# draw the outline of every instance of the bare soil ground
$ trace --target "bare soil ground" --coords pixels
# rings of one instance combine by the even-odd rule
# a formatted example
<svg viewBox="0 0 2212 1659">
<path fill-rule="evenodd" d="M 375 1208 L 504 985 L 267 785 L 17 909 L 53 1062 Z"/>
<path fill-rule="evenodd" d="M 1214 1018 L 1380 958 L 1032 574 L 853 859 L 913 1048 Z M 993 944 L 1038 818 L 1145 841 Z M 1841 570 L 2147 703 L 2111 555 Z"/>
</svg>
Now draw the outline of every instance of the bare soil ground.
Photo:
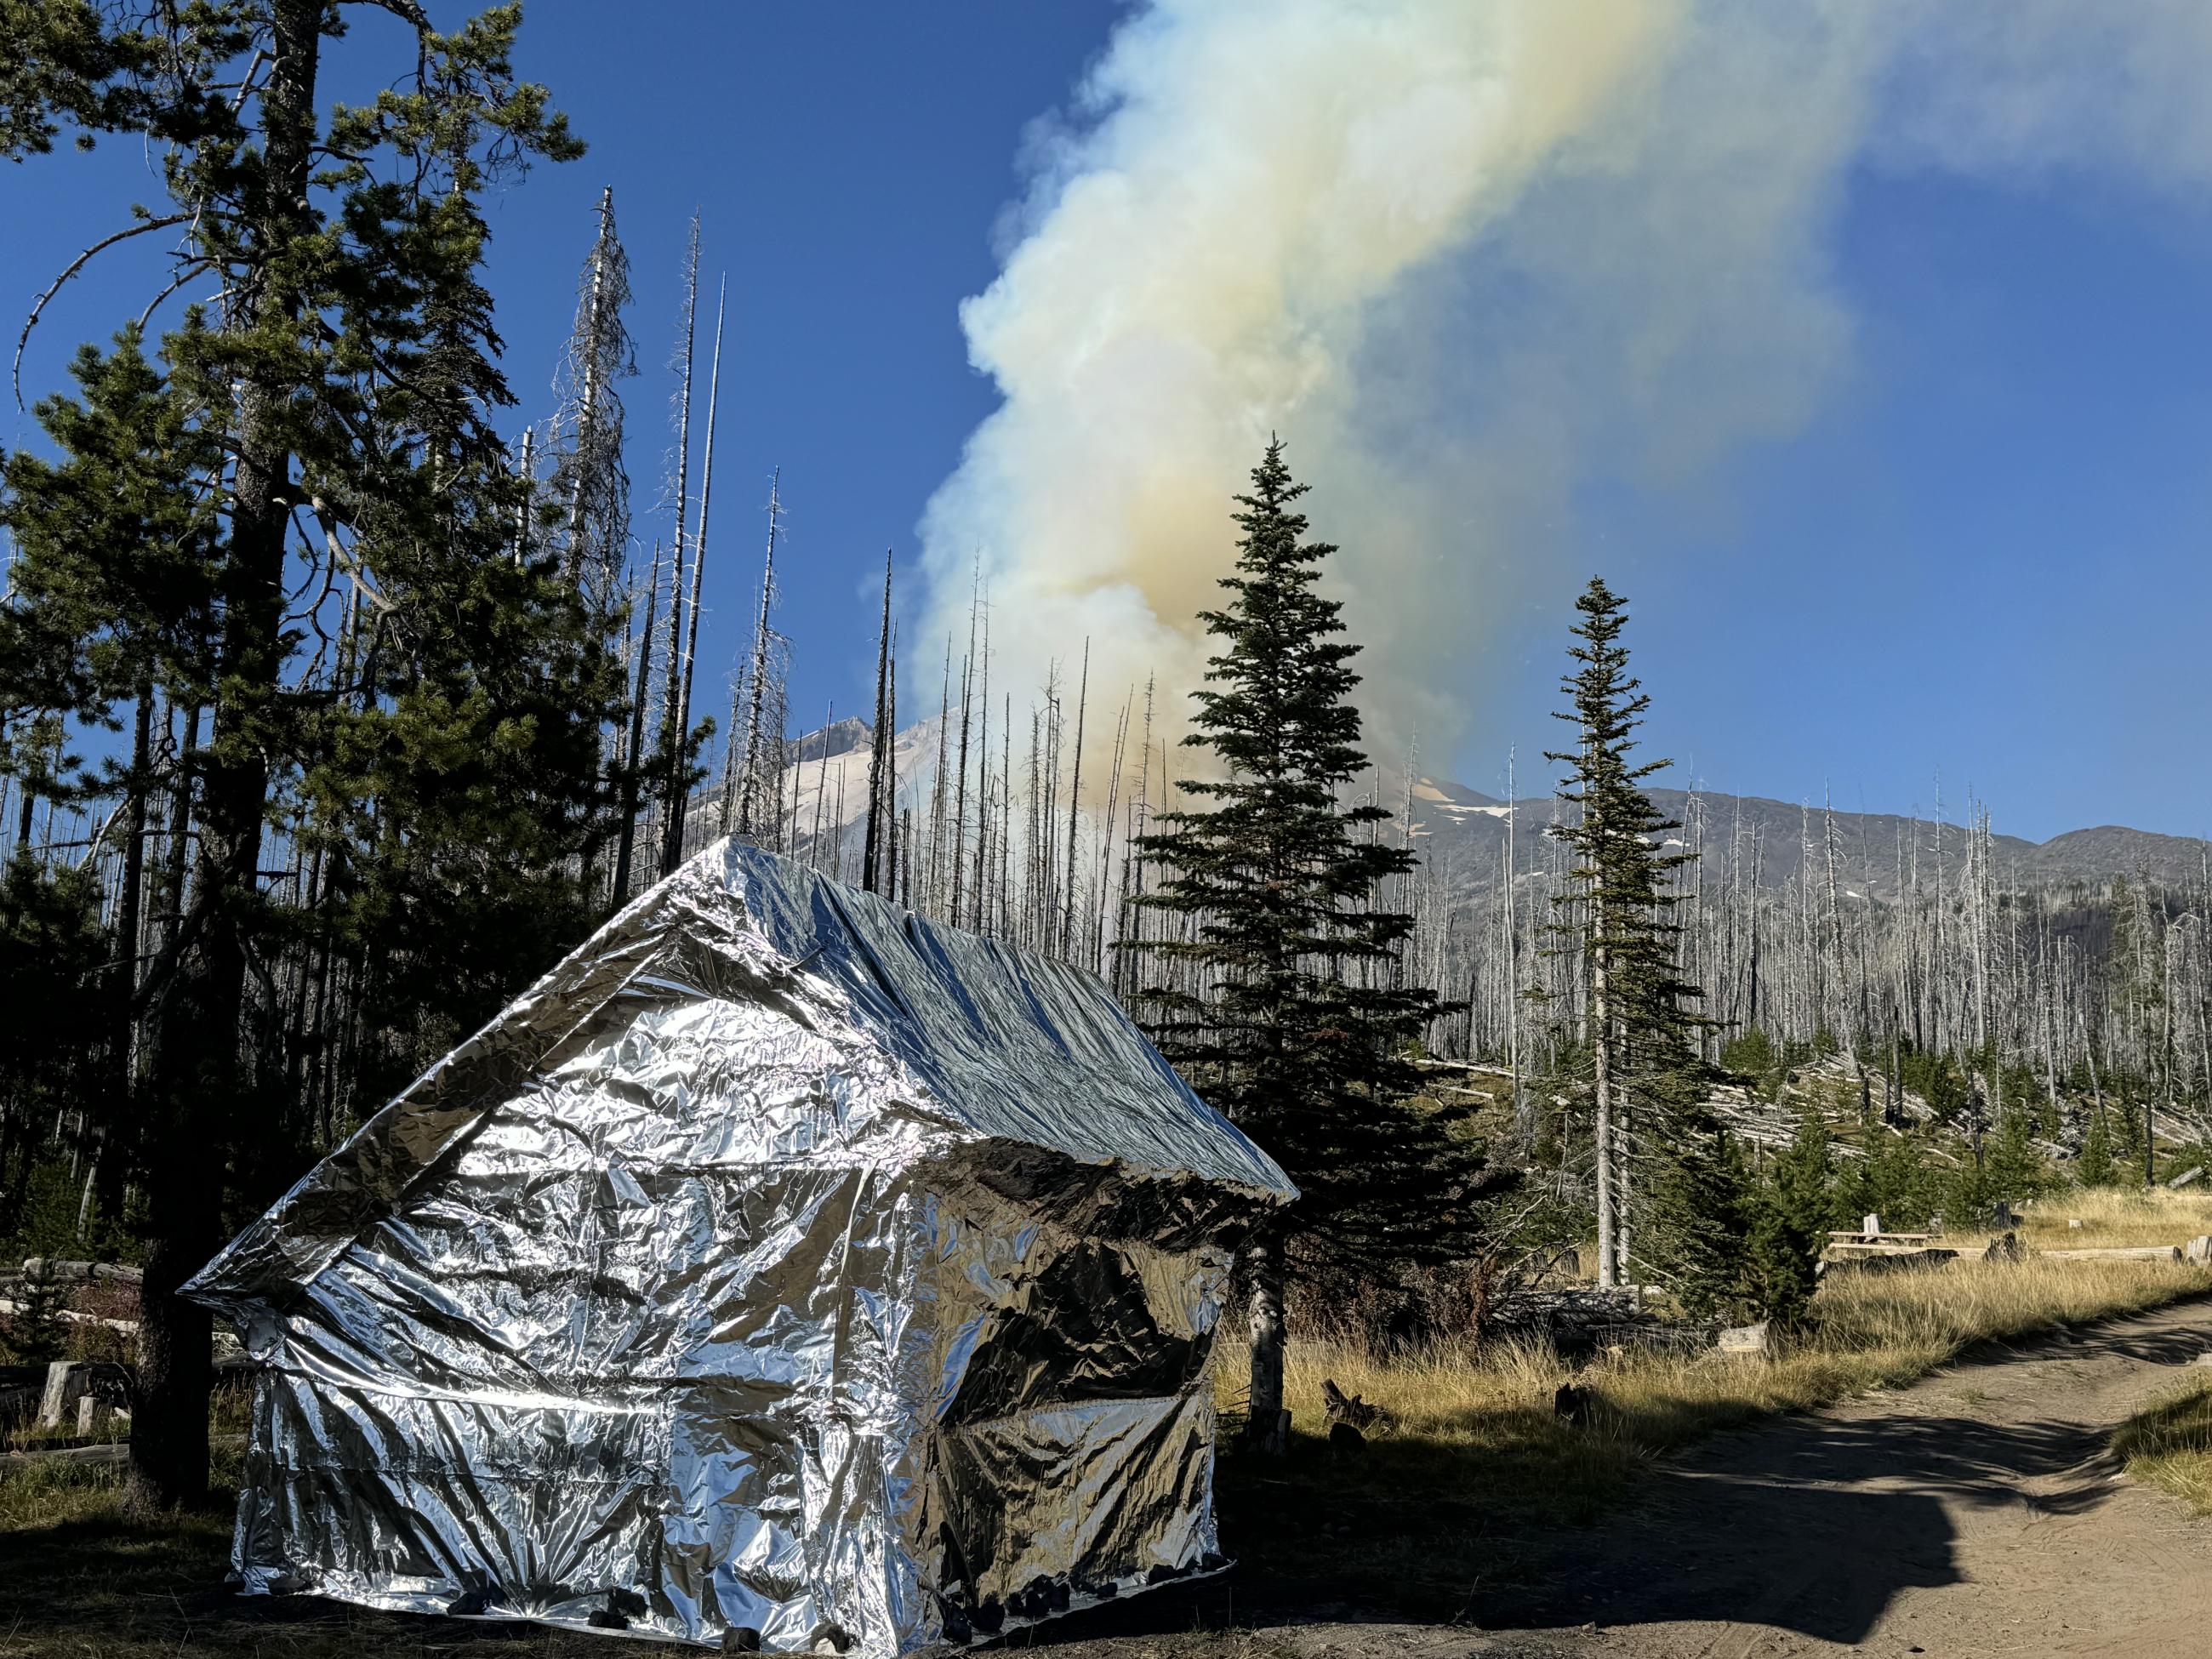
<svg viewBox="0 0 2212 1659">
<path fill-rule="evenodd" d="M 1620 1656 L 1621 1659 L 1767 1659 L 1852 1653 L 1992 1659 L 1998 1656 L 2212 1656 L 2212 1523 L 2171 1498 L 2128 1480 L 2108 1445 L 2113 1430 L 2185 1374 L 2179 1370 L 2212 1346 L 2212 1305 L 2200 1299 L 2082 1328 L 1983 1349 L 1921 1382 L 1720 1437 L 1652 1471 L 1639 1502 L 1601 1525 L 1542 1540 L 1497 1591 L 1476 1587 L 1459 1626 L 1362 1622 L 1348 1610 L 1284 1601 L 1295 1586 L 1249 1587 L 1238 1610 L 1233 1583 L 1147 1610 L 1152 1633 L 1058 1632 L 1063 1659 L 1164 1659 L 1200 1644 L 1193 1625 L 1233 1621 L 1211 1650 L 1300 1659 L 1520 1659 L 1520 1656 Z"/>
</svg>

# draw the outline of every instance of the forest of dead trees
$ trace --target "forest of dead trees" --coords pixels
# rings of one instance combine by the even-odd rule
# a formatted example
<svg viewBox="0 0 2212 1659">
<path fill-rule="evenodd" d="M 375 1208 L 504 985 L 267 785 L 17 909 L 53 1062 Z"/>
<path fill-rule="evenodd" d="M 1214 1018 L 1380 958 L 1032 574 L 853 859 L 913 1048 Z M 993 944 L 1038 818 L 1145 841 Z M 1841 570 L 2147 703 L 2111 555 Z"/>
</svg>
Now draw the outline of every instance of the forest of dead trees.
<svg viewBox="0 0 2212 1659">
<path fill-rule="evenodd" d="M 921 913 L 1097 972 L 1128 1005 L 1204 1004 L 1241 971 L 1204 983 L 1203 917 L 1168 894 L 1163 849 L 1210 780 L 1174 688 L 1099 684 L 1079 640 L 1040 684 L 1006 683 L 982 581 L 955 637 L 902 639 L 893 558 L 884 555 L 872 690 L 863 710 L 794 710 L 776 586 L 791 558 L 780 472 L 760 502 L 714 517 L 727 298 L 696 220 L 653 322 L 621 244 L 611 191 L 599 195 L 550 409 L 515 432 L 483 267 L 487 181 L 582 153 L 544 89 L 514 78 L 511 8 L 439 35 L 421 18 L 389 97 L 362 111 L 319 102 L 319 50 L 353 1 L 271 0 L 241 32 L 191 9 L 115 33 L 88 12 L 47 43 L 39 98 L 0 113 L 0 155 L 41 155 L 68 125 L 163 148 L 173 213 L 137 210 L 56 277 L 23 331 L 88 259 L 141 234 L 174 238 L 142 312 L 70 361 L 71 388 L 36 405 L 44 439 L 4 457 L 8 589 L 0 602 L 0 1245 L 14 1254 L 144 1259 L 133 1480 L 164 1505 L 204 1488 L 210 1316 L 173 1293 L 228 1232 L 628 901 L 721 835 L 736 835 Z M 1801 811 L 1791 848 L 1741 802 L 1692 792 L 1665 843 L 1626 850 L 1666 881 L 1636 901 L 1674 961 L 1650 980 L 1703 988 L 1687 1079 L 1834 1060 L 1856 1081 L 1863 1125 L 1901 1123 L 1905 1095 L 1962 1137 L 2030 1132 L 2060 1158 L 2133 1133 L 2144 1172 L 2204 1141 L 2212 1096 L 2212 864 L 2061 883 L 2012 868 L 1982 806 L 1876 837 L 1824 809 Z M 1506 1163 L 1550 1162 L 1573 1204 L 1587 1200 L 1605 1096 L 1573 791 L 1442 815 L 1410 759 L 1300 809 L 1328 826 L 1340 868 L 1364 872 L 1309 917 L 1364 942 L 1294 969 L 1321 1006 L 1386 1011 L 1341 1097 L 1377 1119 L 1412 1116 L 1417 1062 L 1490 1066 L 1510 1078 Z M 708 593 L 744 593 L 737 648 L 702 663 L 700 619 Z M 663 440 L 631 407 L 641 379 L 668 391 L 665 460 L 641 491 L 630 467 Z M 1451 1221 L 1397 1232 L 1466 1240 L 1485 1223 L 1470 1176 Z M 1381 1177 L 1362 1202 L 1424 1198 Z M 641 374 L 640 331 L 670 343 Z"/>
<path fill-rule="evenodd" d="M 1117 946 L 1182 923 L 1138 905 L 1152 877 L 1138 844 L 1175 788 L 1180 750 L 1163 738 L 1154 687 L 1094 687 L 1085 650 L 1039 687 L 994 683 L 988 595 L 975 594 L 966 638 L 939 641 L 925 661 L 899 640 L 886 561 L 872 707 L 796 738 L 786 695 L 790 647 L 774 623 L 782 501 L 775 480 L 743 562 L 754 591 L 744 651 L 699 683 L 698 618 L 708 557 L 724 305 L 702 317 L 701 228 L 694 223 L 678 287 L 669 459 L 647 536 L 634 527 L 622 383 L 636 375 L 630 271 L 604 196 L 552 415 L 525 430 L 511 453 L 528 492 L 513 514 L 514 557 L 550 551 L 618 661 L 623 695 L 599 730 L 601 813 L 564 864 L 601 915 L 723 833 L 744 836 L 937 918 L 1082 964 L 1127 993 L 1132 956 Z M 2125 877 L 2060 884 L 2014 878 L 1978 805 L 1963 827 L 1931 817 L 1878 847 L 1826 807 L 1803 809 L 1786 876 L 1771 879 L 1772 849 L 1726 798 L 1691 792 L 1681 811 L 1677 951 L 1684 979 L 1705 988 L 1708 1059 L 1754 1029 L 1778 1046 L 1842 1054 L 1863 1078 L 1870 1111 L 1893 1112 L 1905 1054 L 1952 1056 L 1968 1119 L 2039 1094 L 2050 1138 L 2072 1146 L 2107 1100 L 2154 1110 L 2161 1141 L 2203 1142 L 2212 1090 L 2212 865 L 2193 884 Z M 1558 801 L 1490 809 L 1487 838 L 1452 837 L 1416 798 L 1413 762 L 1366 791 L 1419 862 L 1374 901 L 1416 918 L 1400 971 L 1451 1000 L 1428 1037 L 1432 1053 L 1539 1078 L 1566 1068 L 1584 1036 L 1583 972 L 1555 902 L 1572 886 Z M 193 911 L 193 755 L 209 735 L 201 707 L 157 690 L 137 700 L 105 791 L 64 785 L 58 752 L 84 737 L 47 711 L 16 709 L 1 789 L 19 937 L 56 927 L 92 977 L 120 958 L 140 987 Z M 380 964 L 331 930 L 275 935 L 252 975 L 241 1036 L 273 1121 L 270 1156 L 287 1164 L 331 1142 L 460 1030 L 450 1023 L 378 1018 Z M 64 1170 L 78 1230 L 127 1206 L 100 1186 L 104 1127 L 83 1082 L 128 1068 L 129 1008 L 79 1054 L 14 1066 L 0 1090 L 0 1225 L 21 1231 L 39 1169 L 50 1231 Z M 299 546 L 302 621 L 325 641 L 296 671 L 301 692 L 347 685 L 385 628 L 387 602 L 331 537 Z M 343 842 L 300 821 L 278 825 L 263 853 L 264 896 L 284 910 L 311 915 L 353 878 Z"/>
<path fill-rule="evenodd" d="M 989 595 L 975 593 L 965 635 L 915 648 L 899 637 L 886 558 L 872 706 L 797 738 L 787 695 L 790 645 L 775 626 L 781 479 L 736 551 L 710 543 L 726 301 L 702 313 L 702 228 L 694 222 L 676 288 L 667 460 L 651 507 L 634 515 L 624 384 L 638 377 L 631 272 L 604 193 L 551 412 L 509 446 L 511 559 L 552 562 L 609 661 L 617 693 L 586 707 L 599 756 L 556 860 L 585 926 L 723 833 L 745 837 L 937 918 L 1083 965 L 1127 995 L 1135 957 L 1120 947 L 1190 923 L 1139 904 L 1155 878 L 1139 846 L 1190 757 L 1167 739 L 1154 686 L 1094 686 L 1085 647 L 1037 687 L 994 680 Z M 1754 1030 L 1779 1049 L 1842 1054 L 1860 1078 L 1869 1111 L 1893 1114 L 1907 1054 L 1950 1056 L 1969 1122 L 2037 1094 L 2047 1136 L 2071 1146 L 2107 1101 L 2156 1112 L 2162 1141 L 2203 1141 L 2212 1089 L 2212 866 L 2194 884 L 2138 877 L 2057 884 L 2014 878 L 1978 805 L 1962 828 L 1935 816 L 1872 846 L 1860 821 L 1806 807 L 1786 860 L 1727 798 L 1691 792 L 1681 807 L 1675 947 L 1683 979 L 1704 988 L 1707 1059 Z M 63 709 L 10 707 L 0 804 L 10 844 L 11 974 L 63 985 L 58 1044 L 10 1059 L 0 1083 L 0 1231 L 118 1227 L 133 1201 L 107 1145 L 143 1045 L 148 990 L 196 914 L 198 762 L 213 732 L 199 689 L 147 681 L 106 733 Z M 261 1113 L 262 1187 L 336 1139 L 465 1030 L 460 1015 L 410 1002 L 373 935 L 313 921 L 360 889 L 383 825 L 375 812 L 341 830 L 307 803 L 274 816 L 261 853 L 261 899 L 273 915 L 246 984 L 239 1041 Z M 1415 918 L 1398 973 L 1449 1000 L 1428 1036 L 1431 1053 L 1538 1079 L 1570 1071 L 1587 1031 L 1580 943 L 1557 919 L 1573 884 L 1559 800 L 1487 808 L 1485 836 L 1469 837 L 1419 801 L 1413 760 L 1373 774 L 1364 799 L 1392 814 L 1367 832 L 1400 841 L 1418 862 L 1372 902 Z M 405 599 L 380 589 L 356 535 L 314 518 L 289 551 L 295 627 L 320 642 L 288 671 L 295 696 L 386 698 L 362 665 L 404 637 Z M 720 588 L 751 588 L 738 659 L 699 675 L 698 621 L 711 550 Z"/>
</svg>

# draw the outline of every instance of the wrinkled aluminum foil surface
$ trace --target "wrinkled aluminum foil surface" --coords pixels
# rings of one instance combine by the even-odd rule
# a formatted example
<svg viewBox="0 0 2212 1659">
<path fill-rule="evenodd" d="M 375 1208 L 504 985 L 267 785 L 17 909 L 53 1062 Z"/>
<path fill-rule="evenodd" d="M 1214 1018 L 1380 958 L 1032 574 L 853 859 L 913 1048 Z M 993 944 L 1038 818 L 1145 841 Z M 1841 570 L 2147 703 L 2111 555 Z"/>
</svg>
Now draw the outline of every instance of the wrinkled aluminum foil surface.
<svg viewBox="0 0 2212 1659">
<path fill-rule="evenodd" d="M 750 848 L 720 842 L 644 896 L 316 1168 L 186 1287 L 233 1322 L 266 1370 L 258 1391 L 234 1555 L 248 1593 L 301 1589 L 386 1609 L 469 1612 L 784 1651 L 826 1648 L 879 1656 L 988 1633 L 1220 1565 L 1212 1505 L 1212 1416 L 1206 1364 L 1236 1239 L 1260 1213 L 1296 1194 L 1277 1166 L 1184 1086 L 1091 975 L 915 917 Z"/>
</svg>

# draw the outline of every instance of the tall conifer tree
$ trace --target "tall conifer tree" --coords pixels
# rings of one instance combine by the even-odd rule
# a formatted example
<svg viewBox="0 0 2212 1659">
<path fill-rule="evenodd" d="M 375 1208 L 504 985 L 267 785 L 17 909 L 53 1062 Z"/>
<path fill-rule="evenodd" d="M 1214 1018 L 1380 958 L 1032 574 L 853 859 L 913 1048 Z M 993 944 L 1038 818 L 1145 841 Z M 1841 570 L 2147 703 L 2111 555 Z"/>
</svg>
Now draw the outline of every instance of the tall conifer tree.
<svg viewBox="0 0 2212 1659">
<path fill-rule="evenodd" d="M 540 88 L 517 80 L 510 64 L 520 8 L 501 6 L 443 33 L 413 4 L 377 4 L 413 26 L 395 84 L 363 105 L 331 108 L 321 80 L 323 43 L 345 33 L 350 0 L 231 0 L 206 7 L 99 8 L 71 3 L 20 42 L 0 92 L 0 154 L 43 151 L 63 129 L 128 134 L 157 153 L 171 211 L 140 214 L 124 235 L 171 230 L 179 238 L 174 291 L 199 282 L 219 295 L 163 343 L 173 395 L 221 456 L 207 481 L 217 518 L 201 558 L 210 637 L 206 738 L 190 757 L 188 897 L 135 993 L 144 1009 L 140 1125 L 149 1203 L 140 1387 L 132 1442 L 133 1493 L 163 1506 L 199 1497 L 206 1481 L 210 1317 L 173 1292 L 219 1245 L 234 1180 L 255 1200 L 251 1149 L 295 1083 L 282 1053 L 289 1019 L 270 1019 L 265 963 L 303 921 L 417 918 L 436 930 L 451 896 L 478 891 L 495 863 L 486 827 L 535 823 L 523 859 L 580 853 L 576 825 L 597 816 L 596 747 L 604 652 L 545 563 L 513 558 L 524 493 L 488 416 L 508 398 L 479 270 L 487 233 L 477 204 L 494 172 L 581 151 Z M 264 866 L 276 835 L 301 850 L 319 833 L 356 844 L 354 903 L 300 908 Z M 325 630 L 337 592 L 354 595 L 336 641 Z M 420 1001 L 384 1024 L 395 1036 L 414 1024 Z M 453 983 L 434 968 L 424 975 L 450 1008 Z M 356 960 L 380 960 L 363 937 Z"/>
<path fill-rule="evenodd" d="M 1569 889 L 1559 896 L 1564 932 L 1581 947 L 1594 1097 L 1593 1129 L 1599 1285 L 1610 1288 L 1629 1282 L 1631 1137 L 1640 1130 L 1646 1145 L 1691 1149 L 1705 1126 L 1680 1121 L 1696 1111 L 1696 1060 L 1687 1038 L 1699 1023 L 1691 1006 L 1700 994 L 1675 970 L 1669 875 L 1691 856 L 1662 851 L 1662 837 L 1681 826 L 1656 810 L 1639 784 L 1668 761 L 1631 762 L 1634 735 L 1650 702 L 1628 669 L 1624 601 L 1595 577 L 1576 602 L 1581 616 L 1569 654 L 1576 667 L 1561 683 L 1571 706 L 1556 715 L 1576 730 L 1575 749 L 1546 755 L 1570 769 L 1559 792 L 1577 811 L 1552 830 L 1574 854 Z"/>
<path fill-rule="evenodd" d="M 1148 969 L 1137 1003 L 1150 1035 L 1197 1091 L 1275 1157 L 1302 1189 L 1299 1202 L 1252 1237 L 1242 1262 L 1251 1326 L 1250 1437 L 1261 1450 L 1283 1449 L 1282 1376 L 1289 1279 L 1297 1259 L 1376 1263 L 1452 1248 L 1474 1173 L 1474 1156 L 1407 1103 L 1419 1085 L 1411 1053 L 1440 1005 L 1431 990 L 1406 983 L 1395 968 L 1412 919 L 1378 902 L 1387 882 L 1412 867 L 1411 852 L 1366 832 L 1389 815 L 1376 805 L 1344 805 L 1344 790 L 1366 766 L 1350 660 L 1361 647 L 1346 639 L 1340 604 L 1316 591 L 1331 545 L 1313 540 L 1279 440 L 1270 443 L 1234 519 L 1243 532 L 1225 607 L 1202 616 L 1217 644 L 1186 744 L 1210 752 L 1215 775 L 1178 782 L 1188 805 L 1159 814 L 1139 844 L 1158 878 L 1138 902 L 1180 923 L 1133 945 Z"/>
</svg>

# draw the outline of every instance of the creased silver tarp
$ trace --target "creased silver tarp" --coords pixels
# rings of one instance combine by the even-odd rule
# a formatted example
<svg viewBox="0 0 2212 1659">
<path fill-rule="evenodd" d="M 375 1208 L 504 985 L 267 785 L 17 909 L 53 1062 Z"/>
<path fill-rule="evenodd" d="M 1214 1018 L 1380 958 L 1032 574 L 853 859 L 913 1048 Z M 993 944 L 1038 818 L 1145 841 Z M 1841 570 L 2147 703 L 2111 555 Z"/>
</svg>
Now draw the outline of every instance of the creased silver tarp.
<svg viewBox="0 0 2212 1659">
<path fill-rule="evenodd" d="M 234 1554 L 249 1591 L 299 1587 L 384 1608 L 438 1612 L 476 1591 L 490 1614 L 579 1625 L 617 1611 L 635 1632 L 713 1644 L 747 1629 L 770 1651 L 844 1645 L 883 1658 L 1219 1565 L 1211 1498 L 1213 1418 L 1204 1370 L 1235 1239 L 1262 1209 L 1296 1195 L 1275 1164 L 1188 1090 L 1088 974 L 914 917 L 750 848 L 720 842 L 650 890 L 327 1158 L 185 1287 L 232 1321 L 267 1369 L 257 1395 Z"/>
</svg>

